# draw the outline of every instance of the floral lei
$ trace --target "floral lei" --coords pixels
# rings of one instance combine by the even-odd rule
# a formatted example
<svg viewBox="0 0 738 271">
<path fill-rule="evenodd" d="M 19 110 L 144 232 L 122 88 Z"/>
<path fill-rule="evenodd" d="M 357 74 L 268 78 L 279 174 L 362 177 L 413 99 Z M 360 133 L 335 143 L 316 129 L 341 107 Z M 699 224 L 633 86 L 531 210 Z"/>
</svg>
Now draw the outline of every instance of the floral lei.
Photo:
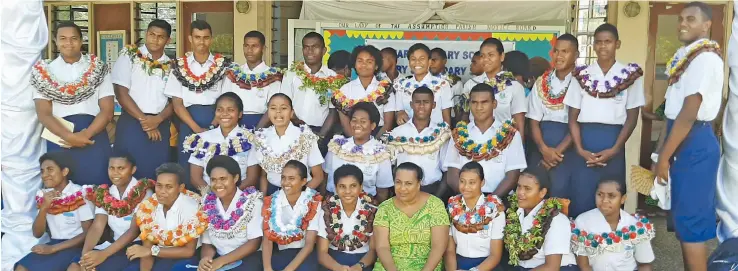
<svg viewBox="0 0 738 271">
<path fill-rule="evenodd" d="M 438 75 L 438 77 L 440 77 L 446 80 L 452 86 L 458 83 L 461 79 L 458 75 L 452 74 L 447 72 L 443 72 Z"/>
<path fill-rule="evenodd" d="M 327 239 L 331 241 L 331 245 L 335 246 L 340 251 L 348 250 L 353 251 L 362 247 L 368 242 L 370 235 L 373 231 L 373 224 L 374 218 L 377 208 L 373 203 L 372 197 L 367 194 L 362 192 L 359 196 L 359 208 L 357 217 L 359 224 L 354 227 L 351 233 L 345 233 L 343 229 L 343 223 L 341 223 L 341 218 L 343 214 L 340 202 L 339 195 L 334 195 L 328 198 L 326 202 L 322 207 L 324 214 L 323 218 L 326 225 Z"/>
<path fill-rule="evenodd" d="M 503 213 L 505 209 L 498 197 L 490 194 L 484 197 L 484 202 L 480 208 L 473 207 L 471 210 L 467 210 L 468 208 L 463 199 L 463 195 L 458 195 L 450 198 L 447 206 L 453 225 L 459 232 L 466 233 L 475 233 L 489 228 L 489 223 Z"/>
<path fill-rule="evenodd" d="M 121 50 L 120 56 L 127 55 L 130 59 L 133 65 L 140 65 L 141 69 L 149 75 L 156 75 L 165 78 L 168 76 L 170 69 L 171 61 L 164 62 L 160 62 L 157 60 L 155 60 L 148 56 L 144 56 L 142 52 L 140 51 L 138 46 L 134 45 L 126 45 L 124 49 Z"/>
<path fill-rule="evenodd" d="M 187 52 L 184 57 L 180 57 L 173 64 L 172 70 L 173 74 L 182 85 L 192 91 L 200 93 L 211 88 L 222 79 L 227 69 L 232 61 L 220 54 L 214 54 L 214 64 L 211 65 L 206 72 L 198 76 L 193 73 L 190 68 L 188 58 L 194 55 L 192 52 Z"/>
<path fill-rule="evenodd" d="M 71 212 L 76 210 L 82 206 L 86 204 L 83 190 L 81 190 L 61 198 L 53 199 L 50 207 L 47 212 L 47 213 L 52 215 L 56 215 L 67 212 Z M 40 190 L 35 197 L 35 199 L 38 209 L 43 204 L 44 200 L 43 196 L 43 192 L 44 191 Z"/>
<path fill-rule="evenodd" d="M 290 68 L 289 71 L 295 72 L 300 79 L 302 83 L 299 89 L 304 91 L 311 89 L 317 94 L 319 95 L 319 101 L 321 105 L 326 105 L 332 97 L 332 92 L 338 89 L 350 81 L 342 75 L 336 75 L 323 78 L 312 75 L 306 71 L 304 62 L 294 62 Z"/>
<path fill-rule="evenodd" d="M 313 143 L 318 141 L 318 136 L 314 134 L 310 128 L 306 125 L 301 125 L 299 128 L 301 132 L 300 138 L 290 145 L 285 152 L 278 154 L 267 143 L 265 130 L 261 129 L 253 133 L 247 133 L 246 136 L 249 142 L 253 144 L 256 150 L 262 154 L 262 161 L 260 161 L 261 167 L 268 172 L 273 173 L 280 173 L 285 164 L 290 160 L 300 160 L 310 152 Z"/>
<path fill-rule="evenodd" d="M 238 85 L 242 89 L 251 90 L 249 89 L 256 88 L 260 89 L 266 87 L 275 82 L 283 80 L 283 71 L 280 69 L 275 67 L 271 67 L 265 71 L 260 73 L 246 73 L 241 66 L 233 62 L 226 72 L 227 77 L 234 83 Z"/>
<path fill-rule="evenodd" d="M 552 88 L 552 79 L 555 75 L 555 70 L 549 69 L 540 77 L 536 83 L 538 96 L 539 96 L 544 106 L 552 110 L 560 110 L 564 108 L 563 102 L 569 87 L 571 78 L 566 82 L 564 83 L 565 87 L 560 93 L 556 94 L 551 94 Z"/>
<path fill-rule="evenodd" d="M 282 213 L 281 209 L 278 205 L 279 197 L 279 193 L 285 192 L 279 192 L 264 198 L 264 207 L 262 211 L 264 233 L 269 240 L 275 242 L 280 245 L 285 245 L 302 240 L 305 236 L 305 232 L 310 222 L 317 213 L 322 197 L 317 191 L 307 188 L 304 193 L 308 193 L 301 201 L 295 204 L 295 209 L 296 216 L 294 222 L 285 225 L 282 221 Z"/>
<path fill-rule="evenodd" d="M 155 181 L 147 178 L 139 179 L 137 184 L 133 187 L 127 196 L 123 199 L 117 200 L 110 194 L 109 189 L 110 188 L 107 184 L 91 187 L 89 186 L 85 188 L 86 192 L 86 198 L 98 208 L 102 208 L 110 215 L 120 218 L 130 215 L 143 200 L 147 194 L 147 190 L 154 189 Z"/>
<path fill-rule="evenodd" d="M 504 242 L 509 254 L 509 264 L 515 266 L 519 265 L 519 260 L 528 260 L 537 254 L 544 242 L 545 236 L 554 217 L 560 213 L 562 209 L 562 204 L 558 198 L 550 198 L 545 200 L 542 207 L 534 217 L 531 228 L 527 232 L 523 233 L 521 223 L 517 211 L 519 209 L 517 195 L 514 194 L 509 197 L 510 207 L 506 212 L 506 225 L 504 231 Z"/>
<path fill-rule="evenodd" d="M 48 65 L 54 60 L 40 60 L 33 66 L 31 79 L 31 83 L 38 91 L 43 96 L 55 102 L 66 105 L 73 105 L 86 100 L 96 93 L 96 88 L 100 86 L 104 80 L 104 78 L 109 71 L 109 66 L 107 65 L 95 55 L 83 54 L 80 59 L 89 65 L 86 71 L 74 82 L 60 82 L 48 69 Z"/>
<path fill-rule="evenodd" d="M 362 102 L 366 102 L 375 103 L 378 105 L 382 105 L 386 104 L 389 100 L 390 94 L 394 92 L 394 90 L 391 85 L 389 81 L 385 80 L 381 80 L 379 84 L 375 90 L 367 94 L 364 98 L 354 99 L 349 98 L 339 89 L 334 90 L 331 100 L 332 104 L 339 110 L 344 113 L 348 115 L 352 107 L 358 103 Z"/>
<path fill-rule="evenodd" d="M 636 214 L 634 217 L 637 222 L 633 225 L 611 232 L 595 233 L 589 233 L 584 230 L 578 229 L 573 221 L 571 222 L 572 232 L 571 240 L 572 250 L 577 256 L 597 256 L 607 251 L 616 252 L 622 251 L 626 246 L 639 244 L 640 242 L 652 240 L 655 236 L 655 229 L 653 225 L 646 217 L 642 217 Z"/>
<path fill-rule="evenodd" d="M 425 84 L 412 83 L 413 76 L 409 76 L 405 78 L 401 79 L 394 83 L 394 89 L 399 93 L 403 93 L 408 96 L 411 96 L 415 89 L 419 87 L 424 86 L 430 88 L 434 93 L 439 91 L 444 86 L 448 86 L 449 82 L 447 80 L 436 77 L 431 74 L 427 74 L 426 76 L 432 76 L 431 85 Z"/>
<path fill-rule="evenodd" d="M 424 155 L 438 151 L 451 137 L 451 130 L 447 124 L 443 122 L 437 124 L 436 128 L 434 128 L 432 134 L 427 136 L 406 137 L 404 136 L 393 136 L 392 134 L 384 135 L 382 139 L 389 146 L 400 152 L 404 152 L 413 155 Z"/>
<path fill-rule="evenodd" d="M 373 146 L 365 148 L 364 146 L 358 145 L 341 135 L 335 135 L 332 140 L 328 144 L 328 150 L 338 157 L 347 162 L 370 164 L 377 164 L 384 161 L 393 159 L 394 157 L 393 153 L 384 144 L 376 144 Z"/>
<path fill-rule="evenodd" d="M 153 214 L 159 203 L 155 194 L 153 196 L 142 202 L 136 212 L 136 224 L 139 226 L 141 233 L 139 237 L 143 240 L 149 241 L 156 245 L 172 246 L 177 247 L 184 246 L 190 242 L 197 239 L 208 228 L 208 219 L 201 209 L 197 211 L 196 215 L 188 221 L 183 224 L 178 225 L 176 229 L 172 230 L 167 230 L 161 229 L 160 225 L 154 222 Z M 190 197 L 200 203 L 201 197 L 197 194 L 182 188 L 180 196 Z"/>
<path fill-rule="evenodd" d="M 203 209 L 207 216 L 209 223 L 209 234 L 214 237 L 221 239 L 230 239 L 236 237 L 243 237 L 247 233 L 246 229 L 247 225 L 255 213 L 253 209 L 256 201 L 263 198 L 262 193 L 253 187 L 248 187 L 237 197 L 236 208 L 227 219 L 222 216 L 216 206 L 218 197 L 212 192 L 207 193 L 204 200 Z"/>
<path fill-rule="evenodd" d="M 464 156 L 473 161 L 489 160 L 498 156 L 512 141 L 517 131 L 514 127 L 514 122 L 511 120 L 506 120 L 498 130 L 495 136 L 482 144 L 480 144 L 469 138 L 469 133 L 467 123 L 462 121 L 457 124 L 452 134 L 455 144 L 454 144 L 460 155 Z"/>
<path fill-rule="evenodd" d="M 494 78 L 487 82 L 487 84 L 493 87 L 493 90 L 495 94 L 496 94 L 505 90 L 507 86 L 511 86 L 514 81 L 516 80 L 514 76 L 511 72 L 505 71 L 504 72 L 497 74 Z"/>
<path fill-rule="evenodd" d="M 681 58 L 678 50 L 669 61 L 666 67 L 666 75 L 669 76 L 668 83 L 670 86 L 678 81 L 692 60 L 700 54 L 704 52 L 712 52 L 717 54 L 722 57 L 719 44 L 713 40 L 703 39 L 688 46 L 686 54 Z"/>
<path fill-rule="evenodd" d="M 188 152 L 194 154 L 197 159 L 208 159 L 216 155 L 220 155 L 233 156 L 237 154 L 249 151 L 252 146 L 244 132 L 238 132 L 235 137 L 227 139 L 227 141 L 222 143 L 212 143 L 205 140 L 198 134 L 192 134 L 186 137 L 183 143 L 183 152 Z M 249 132 L 245 133 L 249 135 Z"/>
<path fill-rule="evenodd" d="M 621 74 L 615 76 L 611 79 L 606 79 L 601 85 L 601 81 L 592 79 L 587 66 L 582 66 L 575 68 L 573 75 L 577 80 L 582 89 L 591 96 L 597 98 L 613 98 L 629 87 L 639 78 L 643 75 L 643 71 L 639 65 L 635 63 L 631 63 L 621 70 Z"/>
</svg>

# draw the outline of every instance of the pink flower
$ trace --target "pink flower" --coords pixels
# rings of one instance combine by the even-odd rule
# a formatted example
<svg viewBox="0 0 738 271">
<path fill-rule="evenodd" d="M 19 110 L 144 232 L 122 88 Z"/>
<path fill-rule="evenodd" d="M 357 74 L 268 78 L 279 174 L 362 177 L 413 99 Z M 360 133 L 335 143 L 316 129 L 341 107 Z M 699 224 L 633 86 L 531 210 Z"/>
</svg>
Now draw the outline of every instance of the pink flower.
<svg viewBox="0 0 738 271">
<path fill-rule="evenodd" d="M 103 200 L 104 200 L 105 203 L 111 203 L 113 200 L 112 196 L 108 195 L 106 196 L 105 196 Z"/>
<path fill-rule="evenodd" d="M 108 187 L 108 185 L 107 184 L 103 184 L 99 186 L 100 188 L 107 189 Z"/>
</svg>

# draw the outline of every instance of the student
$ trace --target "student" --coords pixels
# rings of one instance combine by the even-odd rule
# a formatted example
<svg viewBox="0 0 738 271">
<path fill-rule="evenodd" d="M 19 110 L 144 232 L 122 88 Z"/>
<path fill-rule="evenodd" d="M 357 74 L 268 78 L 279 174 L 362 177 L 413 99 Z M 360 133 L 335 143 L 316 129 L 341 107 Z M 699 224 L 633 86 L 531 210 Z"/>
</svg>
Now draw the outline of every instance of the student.
<svg viewBox="0 0 738 271">
<path fill-rule="evenodd" d="M 66 153 L 45 153 L 39 160 L 44 189 L 39 190 L 36 195 L 36 201 L 38 209 L 38 213 L 33 223 L 32 231 L 35 238 L 42 238 L 48 232 L 51 238 L 50 243 L 34 245 L 29 254 L 15 264 L 14 271 L 63 271 L 71 263 L 72 259 L 80 255 L 85 236 L 93 220 L 93 205 L 85 200 L 83 187 L 69 180 L 74 178 L 71 164 L 72 162 Z"/>
<path fill-rule="evenodd" d="M 426 87 L 419 87 L 413 92 L 411 106 L 414 113 L 412 120 L 394 129 L 385 139 L 388 145 L 397 150 L 397 157 L 396 164 L 401 164 L 407 162 L 413 162 L 422 168 L 424 177 L 421 181 L 421 191 L 434 195 L 440 198 L 444 197 L 446 189 L 446 184 L 442 183 L 443 174 L 442 167 L 443 156 L 447 147 L 447 143 L 451 137 L 451 130 L 448 124 L 441 122 L 432 122 L 431 117 L 432 111 L 435 106 L 433 91 Z"/>
<path fill-rule="evenodd" d="M 397 66 L 398 57 L 397 52 L 394 48 L 390 47 L 386 47 L 380 50 L 382 57 L 382 62 L 381 71 L 377 76 L 379 80 L 388 80 L 394 84 L 401 79 L 405 77 L 399 70 Z"/>
<path fill-rule="evenodd" d="M 470 74 L 474 77 L 482 75 L 484 72 L 483 67 L 481 63 L 481 53 L 480 51 L 476 51 L 473 55 L 470 66 Z M 478 83 L 476 84 L 480 83 L 482 82 L 476 82 Z"/>
<path fill-rule="evenodd" d="M 677 51 L 667 67 L 669 87 L 667 88 L 665 112 L 668 134 L 664 144 L 658 154 L 656 174 L 660 184 L 671 181 L 671 210 L 677 237 L 680 241 L 684 257 L 684 270 L 704 270 L 707 263 L 707 249 L 705 242 L 716 237 L 716 228 L 715 201 L 717 172 L 720 159 L 720 148 L 711 123 L 719 114 L 722 96 L 723 80 L 723 65 L 718 44 L 708 39 L 712 23 L 712 11 L 708 4 L 700 2 L 693 2 L 686 5 L 679 15 L 680 25 L 679 40 L 685 45 Z"/>
<path fill-rule="evenodd" d="M 502 64 L 505 71 L 512 73 L 515 78 L 524 88 L 526 96 L 527 98 L 531 90 L 535 79 L 531 80 L 532 76 L 530 72 L 530 62 L 528 56 L 524 53 L 520 51 L 511 51 L 505 53 L 505 59 Z"/>
<path fill-rule="evenodd" d="M 490 195 L 485 196 L 481 191 L 484 184 L 484 170 L 479 163 L 473 161 L 464 165 L 460 171 L 459 190 L 461 194 L 450 198 L 447 207 L 452 223 L 449 242 L 446 252 L 445 263 L 446 270 L 468 270 L 472 271 L 485 270 L 502 270 L 501 260 L 503 251 L 503 233 L 505 225 L 505 208 L 498 196 Z"/>
<path fill-rule="evenodd" d="M 363 192 L 363 173 L 359 168 L 353 165 L 347 164 L 339 167 L 333 175 L 333 181 L 336 188 L 336 194 L 328 198 L 322 207 L 323 217 L 319 221 L 318 236 L 322 238 L 318 239 L 318 259 L 321 265 L 330 270 L 357 270 L 370 271 L 377 257 L 370 239 L 373 233 L 373 222 L 377 208 L 372 198 L 367 194 Z"/>
<path fill-rule="evenodd" d="M 517 185 L 516 193 L 509 197 L 510 207 L 506 213 L 507 224 L 505 228 L 504 237 L 505 246 L 509 254 L 509 264 L 517 266 L 519 271 L 540 270 L 578 271 L 575 258 L 570 249 L 571 226 L 561 202 L 557 198 L 548 198 L 548 192 L 551 184 L 544 169 L 537 167 L 525 169 L 520 178 Z M 538 229 L 533 231 L 534 226 Z"/>
<path fill-rule="evenodd" d="M 411 120 L 413 112 L 410 106 L 413 91 L 419 87 L 425 86 L 434 91 L 435 95 L 436 108 L 433 109 L 432 115 L 432 119 L 437 122 L 451 123 L 451 108 L 453 104 L 452 98 L 453 94 L 449 85 L 446 80 L 431 74 L 429 70 L 431 53 L 429 48 L 425 44 L 417 43 L 412 46 L 408 49 L 409 61 L 409 65 L 412 69 L 413 75 L 402 79 L 394 84 L 397 97 L 397 107 L 399 110 L 397 114 L 397 124 L 401 125 Z"/>
<path fill-rule="evenodd" d="M 617 28 L 610 24 L 603 24 L 595 30 L 594 50 L 597 54 L 597 62 L 591 65 L 574 69 L 574 79 L 564 99 L 564 104 L 569 107 L 568 121 L 574 149 L 578 155 L 572 157 L 571 209 L 570 216 L 575 217 L 581 213 L 593 209 L 595 205 L 594 197 L 597 183 L 592 181 L 600 179 L 603 174 L 616 177 L 620 180 L 625 180 L 625 143 L 636 126 L 639 110 L 645 103 L 643 87 L 642 70 L 638 65 L 633 63 L 625 65 L 616 60 L 616 51 L 620 46 Z"/>
<path fill-rule="evenodd" d="M 153 193 L 155 181 L 150 179 L 137 179 L 133 176 L 137 170 L 137 163 L 133 156 L 123 151 L 115 150 L 109 159 L 108 174 L 113 185 L 109 187 L 105 186 L 90 187 L 85 189 L 86 197 L 96 206 L 94 220 L 86 235 L 81 253 L 72 262 L 67 271 L 73 271 L 90 270 L 94 269 L 101 270 L 123 270 L 129 263 L 125 250 L 110 246 L 103 249 L 94 249 L 101 239 L 106 228 L 109 227 L 114 241 L 120 239 L 131 226 L 138 204 L 149 198 Z M 133 244 L 142 245 L 141 240 L 136 240 Z"/>
<path fill-rule="evenodd" d="M 623 271 L 648 271 L 653 270 L 651 264 L 655 258 L 650 240 L 655 237 L 654 226 L 647 218 L 629 214 L 621 209 L 626 199 L 626 187 L 619 181 L 606 178 L 599 182 L 596 194 L 596 202 L 597 208 L 579 215 L 574 222 L 576 227 L 572 231 L 572 251 L 577 257 L 577 264 L 582 271 L 604 270 Z"/>
<path fill-rule="evenodd" d="M 227 87 L 228 91 L 238 94 L 242 101 L 250 101 L 244 105 L 243 116 L 238 123 L 248 129 L 260 128 L 265 127 L 268 123 L 268 117 L 264 114 L 266 111 L 268 98 L 275 93 L 280 91 L 282 76 L 282 72 L 277 68 L 269 67 L 263 60 L 263 53 L 266 46 L 265 36 L 260 32 L 255 30 L 245 33 L 243 40 L 243 50 L 246 63 L 242 65 L 235 63 L 232 64 L 227 72 L 227 76 L 232 83 Z"/>
<path fill-rule="evenodd" d="M 265 198 L 262 213 L 264 224 L 264 237 L 262 244 L 262 258 L 265 271 L 283 270 L 312 271 L 318 270 L 319 265 L 316 253 L 314 249 L 319 228 L 319 221 L 323 216 L 321 208 L 322 196 L 306 185 L 308 184 L 308 175 L 307 168 L 302 162 L 291 160 L 286 162 L 282 172 L 280 189 L 274 194 Z M 277 243 L 277 249 L 273 248 Z"/>
<path fill-rule="evenodd" d="M 174 63 L 165 88 L 165 94 L 172 99 L 174 111 L 180 121 L 178 135 L 179 152 L 178 163 L 184 168 L 189 168 L 188 162 L 190 155 L 183 151 L 182 144 L 188 135 L 205 132 L 215 121 L 215 112 L 214 103 L 223 91 L 223 79 L 226 71 L 231 61 L 220 54 L 211 54 L 210 49 L 213 34 L 211 26 L 203 20 L 196 20 L 191 23 L 191 30 L 189 34 L 189 40 L 194 52 L 187 52 L 184 56 L 177 59 Z M 194 184 L 190 184 L 189 172 L 185 172 L 187 178 L 180 180 L 191 190 L 195 189 Z"/>
<path fill-rule="evenodd" d="M 260 167 L 262 171 L 259 181 L 259 188 L 261 192 L 271 195 L 281 187 L 281 174 L 283 166 L 290 160 L 296 160 L 310 167 L 310 174 L 307 178 L 310 182 L 306 185 L 315 190 L 322 184 L 324 177 L 321 166 L 324 160 L 318 148 L 318 138 L 307 125 L 294 126 L 290 121 L 294 116 L 292 101 L 286 94 L 278 93 L 271 97 L 268 104 L 268 115 L 273 125 L 265 129 L 261 129 L 248 134 L 248 141 L 253 145 L 253 149 L 249 154 L 248 163 L 249 167 L 248 172 L 258 172 Z"/>
<path fill-rule="evenodd" d="M 461 84 L 461 79 L 458 74 L 449 73 L 446 66 L 447 62 L 447 56 L 446 51 L 441 48 L 436 47 L 431 50 L 430 71 L 434 76 L 440 77 L 444 79 L 448 82 L 454 96 L 462 94 L 463 90 L 463 84 Z"/>
<path fill-rule="evenodd" d="M 82 185 L 107 183 L 106 167 L 111 151 L 106 125 L 112 120 L 114 107 L 113 97 L 114 93 L 110 78 L 108 66 L 98 56 L 81 53 L 82 41 L 82 32 L 80 27 L 71 22 L 61 22 L 56 26 L 55 39 L 59 55 L 55 60 L 44 60 L 37 62 L 32 71 L 32 84 L 35 89 L 33 96 L 39 121 L 52 133 L 61 138 L 62 146 L 50 141 L 46 142 L 48 152 L 63 152 L 79 166 L 84 166 L 85 170 L 77 173 L 75 180 Z M 72 131 L 61 121 L 73 123 Z"/>
<path fill-rule="evenodd" d="M 379 113 L 373 103 L 361 102 L 353 106 L 349 115 L 351 129 L 353 133 L 352 137 L 335 136 L 328 145 L 329 152 L 326 157 L 322 168 L 328 175 L 328 180 L 334 180 L 333 174 L 340 167 L 346 164 L 351 164 L 360 168 L 364 175 L 363 186 L 363 191 L 372 197 L 376 198 L 380 203 L 389 198 L 389 188 L 393 186 L 392 177 L 392 150 L 388 149 L 386 145 L 371 136 L 371 131 L 376 128 L 379 117 Z M 328 182 L 326 186 L 328 192 L 337 193 L 335 182 Z"/>
<path fill-rule="evenodd" d="M 475 81 L 474 77 L 475 78 L 483 74 L 484 73 L 483 68 L 481 64 L 481 55 L 480 51 L 476 51 L 473 56 L 469 67 L 471 78 L 465 81 L 462 86 L 461 93 L 454 94 L 453 103 L 454 101 L 454 108 L 455 116 L 452 125 L 454 125 L 460 121 L 464 120 L 464 118 L 469 118 L 465 115 L 470 111 L 468 105 L 468 94 L 464 94 L 464 87 L 467 83 L 474 85 L 484 82 Z"/>
<path fill-rule="evenodd" d="M 337 74 L 342 75 L 349 80 L 352 76 L 351 71 L 352 67 L 350 61 L 351 55 L 352 54 L 345 50 L 339 50 L 332 53 L 327 61 L 327 65 L 329 69 L 333 70 Z"/>
</svg>

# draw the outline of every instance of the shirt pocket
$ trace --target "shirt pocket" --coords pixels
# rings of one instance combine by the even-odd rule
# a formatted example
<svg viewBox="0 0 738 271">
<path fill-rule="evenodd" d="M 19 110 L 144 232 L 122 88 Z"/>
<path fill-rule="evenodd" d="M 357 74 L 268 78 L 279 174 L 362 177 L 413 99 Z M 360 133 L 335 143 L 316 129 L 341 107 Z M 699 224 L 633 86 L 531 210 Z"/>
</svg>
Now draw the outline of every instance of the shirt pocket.
<svg viewBox="0 0 738 271">
<path fill-rule="evenodd" d="M 66 212 L 62 213 L 62 216 L 63 224 L 68 225 L 72 225 L 80 223 L 79 215 L 78 215 L 77 211 L 72 211 L 70 212 Z"/>
</svg>

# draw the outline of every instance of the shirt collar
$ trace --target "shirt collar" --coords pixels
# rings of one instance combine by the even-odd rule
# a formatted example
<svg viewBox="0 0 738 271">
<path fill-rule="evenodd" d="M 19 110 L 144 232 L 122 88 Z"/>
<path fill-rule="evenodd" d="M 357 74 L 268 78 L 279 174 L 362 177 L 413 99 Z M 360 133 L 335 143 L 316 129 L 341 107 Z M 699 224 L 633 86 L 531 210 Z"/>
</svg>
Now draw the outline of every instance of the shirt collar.
<svg viewBox="0 0 738 271">
<path fill-rule="evenodd" d="M 438 123 L 435 123 L 431 121 L 428 126 L 418 133 L 417 127 L 415 126 L 413 120 L 412 122 L 412 119 L 406 123 L 408 123 L 408 126 L 410 126 L 414 132 L 414 133 L 421 134 L 429 130 L 434 130 L 434 128 L 438 126 Z"/>
<path fill-rule="evenodd" d="M 237 126 L 229 132 L 226 137 L 223 137 L 222 130 L 220 127 L 216 128 L 217 130 L 217 134 L 221 139 L 222 140 L 226 140 L 224 139 L 236 137 L 237 134 L 241 132 L 242 128 L 239 126 Z"/>
<path fill-rule="evenodd" d="M 589 66 L 590 71 L 595 73 L 595 75 L 605 76 L 606 77 L 611 77 L 607 75 L 613 74 L 617 75 L 625 67 L 623 64 L 618 61 L 616 61 L 613 65 L 608 71 L 607 73 L 604 73 L 603 70 L 595 60 L 595 63 Z"/>
<path fill-rule="evenodd" d="M 111 195 L 115 196 L 116 193 L 118 195 L 118 199 L 122 199 L 127 196 L 131 189 L 137 185 L 138 181 L 135 177 L 131 177 L 131 180 L 128 184 L 122 194 L 118 189 L 117 186 L 113 185 L 110 188 Z"/>
<path fill-rule="evenodd" d="M 427 83 L 429 86 L 432 80 L 433 82 L 433 79 L 439 79 L 438 77 L 434 76 L 429 72 L 420 80 L 419 82 L 415 76 L 411 76 L 412 80 L 418 84 L 420 84 Z"/>
<path fill-rule="evenodd" d="M 325 77 L 330 76 L 335 76 L 336 74 L 335 72 L 327 67 L 327 65 L 321 65 L 321 67 L 315 74 L 315 75 L 320 77 L 321 76 Z M 306 65 L 308 64 L 304 64 L 305 70 L 308 74 L 312 73 L 312 70 Z"/>
<path fill-rule="evenodd" d="M 225 207 L 222 203 L 220 199 L 221 198 L 217 198 L 217 203 L 220 208 L 226 215 L 229 210 L 234 210 L 240 197 L 242 193 L 242 190 L 241 190 L 237 187 L 236 186 L 234 198 L 231 201 L 228 207 L 226 209 Z"/>
<path fill-rule="evenodd" d="M 242 66 L 242 70 L 248 73 L 259 73 L 265 71 L 269 69 L 269 66 L 266 65 L 264 61 L 263 61 L 255 67 L 254 68 L 253 70 L 249 68 L 247 62 L 240 66 Z"/>
<path fill-rule="evenodd" d="M 472 131 L 470 130 L 474 129 L 480 133 L 480 134 L 484 134 L 488 132 L 489 131 L 494 131 L 498 129 L 501 125 L 501 121 L 500 123 L 498 119 L 495 119 L 492 125 L 485 131 L 481 131 L 476 125 L 476 121 L 473 121 L 467 125 L 467 130 Z"/>
<path fill-rule="evenodd" d="M 199 64 L 199 62 L 197 62 L 194 56 L 194 53 L 193 53 L 189 55 L 187 59 L 189 64 L 191 64 L 191 65 L 196 63 Z M 206 64 L 214 64 L 214 55 L 211 53 L 210 52 L 208 58 L 205 63 Z"/>
<path fill-rule="evenodd" d="M 372 76 L 372 80 L 366 89 L 363 86 L 360 79 L 358 77 L 350 82 L 355 87 L 359 88 L 363 90 L 374 90 L 379 83 L 375 75 L 373 78 Z"/>
<path fill-rule="evenodd" d="M 462 199 L 463 204 L 466 206 L 467 210 L 470 210 L 475 209 L 485 203 L 485 195 L 483 194 L 481 194 L 477 200 L 477 201 L 473 207 L 467 204 L 463 196 L 461 197 Z"/>
<path fill-rule="evenodd" d="M 61 55 L 61 54 L 51 63 L 53 64 L 62 65 L 66 65 L 75 67 L 81 65 L 85 65 L 89 63 L 88 59 L 85 54 L 82 54 L 80 58 L 77 62 L 71 63 L 69 63 L 65 62 Z"/>
<path fill-rule="evenodd" d="M 353 218 L 357 216 L 357 212 L 359 211 L 359 205 L 361 198 L 359 197 L 360 198 L 356 200 L 354 211 L 350 214 L 346 213 L 345 208 L 344 208 L 341 200 L 339 198 L 338 203 L 340 208 L 344 215 L 348 217 L 346 218 Z"/>
<path fill-rule="evenodd" d="M 543 199 L 528 213 L 528 216 L 525 216 L 524 213 L 524 209 L 522 208 L 518 208 L 517 213 L 521 222 L 526 218 L 528 217 L 535 216 L 542 207 L 546 199 Z"/>
<path fill-rule="evenodd" d="M 279 205 L 281 207 L 291 207 L 286 197 L 286 192 L 285 194 L 284 190 L 280 189 L 278 193 Z M 298 203 L 303 202 L 304 199 L 307 195 L 307 191 L 302 191 L 299 197 L 296 202 Z"/>
<path fill-rule="evenodd" d="M 77 192 L 76 190 L 75 192 L 76 185 L 70 180 L 69 180 L 67 185 L 64 188 L 61 193 L 62 195 L 66 195 L 71 194 Z"/>
<path fill-rule="evenodd" d="M 139 47 L 139 50 L 143 56 L 150 58 L 154 58 L 153 57 L 150 52 L 146 46 L 147 45 L 143 45 Z M 164 62 L 169 61 L 169 57 L 165 54 L 167 53 L 163 53 L 161 57 L 157 59 L 160 62 Z"/>
<path fill-rule="evenodd" d="M 183 198 L 188 196 L 185 194 L 180 192 L 177 198 L 170 208 L 166 215 L 169 213 L 173 213 L 178 211 L 180 205 L 184 203 L 181 203 L 184 201 Z M 164 205 L 163 204 L 159 204 L 157 207 L 157 208 L 161 208 L 163 212 Z"/>
</svg>

